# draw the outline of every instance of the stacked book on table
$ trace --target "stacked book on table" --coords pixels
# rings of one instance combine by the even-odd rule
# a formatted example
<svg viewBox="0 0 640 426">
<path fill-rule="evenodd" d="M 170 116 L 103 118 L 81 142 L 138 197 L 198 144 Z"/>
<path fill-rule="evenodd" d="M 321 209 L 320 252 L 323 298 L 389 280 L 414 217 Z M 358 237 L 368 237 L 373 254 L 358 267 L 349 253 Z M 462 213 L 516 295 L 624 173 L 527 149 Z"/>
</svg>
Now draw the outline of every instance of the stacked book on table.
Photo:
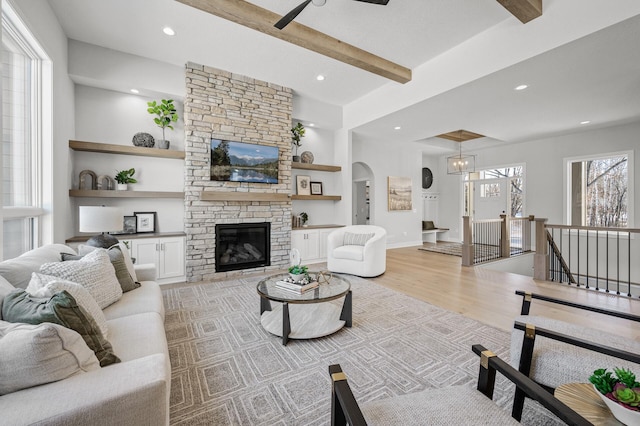
<svg viewBox="0 0 640 426">
<path fill-rule="evenodd" d="M 280 289 L 300 293 L 302 293 L 308 290 L 318 287 L 319 284 L 318 281 L 312 281 L 308 283 L 279 280 L 280 281 L 276 281 L 275 286 Z"/>
</svg>

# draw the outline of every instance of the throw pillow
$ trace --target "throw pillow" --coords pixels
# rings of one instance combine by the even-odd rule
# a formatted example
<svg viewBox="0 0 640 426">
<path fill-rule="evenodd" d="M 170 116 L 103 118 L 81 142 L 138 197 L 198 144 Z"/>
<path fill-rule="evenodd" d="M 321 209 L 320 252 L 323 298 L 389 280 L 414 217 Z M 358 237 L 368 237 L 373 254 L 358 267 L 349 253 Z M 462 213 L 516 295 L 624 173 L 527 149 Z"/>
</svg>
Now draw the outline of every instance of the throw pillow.
<svg viewBox="0 0 640 426">
<path fill-rule="evenodd" d="M 119 300 L 122 295 L 122 289 L 116 277 L 114 268 L 105 249 L 97 249 L 78 260 L 62 262 L 48 263 L 43 264 L 40 269 L 41 273 L 54 276 L 68 280 L 79 284 L 86 288 L 96 301 L 102 310 L 103 309 Z"/>
<path fill-rule="evenodd" d="M 50 244 L 29 251 L 23 254 L 18 257 L 0 262 L 0 275 L 4 277 L 7 281 L 17 288 L 26 288 L 31 278 L 31 272 L 38 272 L 41 265 L 47 262 L 59 262 L 61 259 L 60 254 L 62 252 L 75 254 L 74 250 L 62 244 Z"/>
<path fill-rule="evenodd" d="M 99 369 L 100 365 L 94 353 L 86 344 L 79 334 L 58 324 L 44 323 L 37 325 L 0 321 L 0 379 L 0 395 L 6 394 L 27 388 L 57 381 L 79 374 Z"/>
<path fill-rule="evenodd" d="M 111 344 L 105 339 L 93 318 L 84 311 L 67 291 L 62 291 L 49 298 L 33 298 L 25 290 L 17 289 L 5 297 L 2 308 L 3 317 L 7 322 L 34 324 L 48 322 L 61 325 L 75 331 L 81 335 L 88 347 L 94 351 L 99 362 L 102 367 L 115 363 L 120 362 L 119 358 L 114 354 Z"/>
<path fill-rule="evenodd" d="M 345 232 L 344 234 L 343 245 L 357 245 L 364 246 L 368 240 L 374 237 L 376 233 L 355 233 Z"/>
<path fill-rule="evenodd" d="M 7 280 L 0 276 L 0 320 L 2 320 L 2 316 L 1 312 L 2 302 L 5 296 L 15 289 Z"/>
<path fill-rule="evenodd" d="M 116 245 L 107 250 L 111 262 L 113 266 L 119 283 L 123 292 L 127 292 L 140 287 L 140 284 L 135 282 L 131 276 L 126 265 L 125 258 L 119 247 Z M 77 260 L 83 259 L 84 255 L 72 255 L 62 253 L 62 261 Z M 92 250 L 88 252 L 95 251 Z"/>
<path fill-rule="evenodd" d="M 105 338 L 108 338 L 108 330 L 107 321 L 103 312 L 100 308 L 97 303 L 85 288 L 79 284 L 56 277 L 33 272 L 31 280 L 25 292 L 36 298 L 50 298 L 55 294 L 64 290 L 70 293 L 76 301 L 96 322 Z"/>
</svg>

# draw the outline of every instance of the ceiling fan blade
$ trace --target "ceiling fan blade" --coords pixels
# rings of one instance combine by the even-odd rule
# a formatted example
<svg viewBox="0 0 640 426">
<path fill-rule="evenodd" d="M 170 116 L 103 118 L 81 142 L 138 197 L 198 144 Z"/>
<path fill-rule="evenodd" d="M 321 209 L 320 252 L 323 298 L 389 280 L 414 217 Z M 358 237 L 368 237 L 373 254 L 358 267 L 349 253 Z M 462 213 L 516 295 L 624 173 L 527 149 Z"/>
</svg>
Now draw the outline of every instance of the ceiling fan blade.
<svg viewBox="0 0 640 426">
<path fill-rule="evenodd" d="M 359 1 L 373 4 L 386 5 L 390 1 L 388 0 L 356 0 Z"/>
<path fill-rule="evenodd" d="M 281 30 L 297 17 L 297 15 L 313 0 L 305 0 L 305 1 L 285 15 L 273 26 Z"/>
</svg>

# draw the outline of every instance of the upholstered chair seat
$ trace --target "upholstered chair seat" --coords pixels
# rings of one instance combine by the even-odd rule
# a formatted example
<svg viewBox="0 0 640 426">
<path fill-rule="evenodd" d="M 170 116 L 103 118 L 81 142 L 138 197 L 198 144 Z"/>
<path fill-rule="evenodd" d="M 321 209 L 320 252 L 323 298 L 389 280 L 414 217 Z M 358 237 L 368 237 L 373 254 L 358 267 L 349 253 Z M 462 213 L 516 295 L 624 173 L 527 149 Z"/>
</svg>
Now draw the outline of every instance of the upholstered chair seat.
<svg viewBox="0 0 640 426">
<path fill-rule="evenodd" d="M 330 233 L 327 238 L 327 268 L 333 272 L 350 274 L 365 277 L 372 277 L 380 275 L 386 271 L 386 230 L 382 227 L 370 225 L 354 225 L 340 228 Z"/>
</svg>

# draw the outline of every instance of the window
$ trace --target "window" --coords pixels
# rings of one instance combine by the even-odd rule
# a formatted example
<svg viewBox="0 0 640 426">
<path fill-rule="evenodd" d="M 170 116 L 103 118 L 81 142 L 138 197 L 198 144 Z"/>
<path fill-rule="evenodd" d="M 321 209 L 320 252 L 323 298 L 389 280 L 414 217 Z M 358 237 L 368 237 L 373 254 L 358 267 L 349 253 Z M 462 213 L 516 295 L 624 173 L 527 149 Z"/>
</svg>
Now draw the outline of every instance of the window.
<svg viewBox="0 0 640 426">
<path fill-rule="evenodd" d="M 480 187 L 481 194 L 479 195 L 483 198 L 500 197 L 500 185 L 497 183 L 483 183 Z"/>
<path fill-rule="evenodd" d="M 44 52 L 6 0 L 2 5 L 2 156 L 2 210 L 3 216 L 2 259 L 14 257 L 35 246 L 39 243 L 38 218 L 43 212 L 41 197 L 41 171 L 42 97 L 42 63 L 48 59 Z"/>
<path fill-rule="evenodd" d="M 632 193 L 630 174 L 630 164 L 632 156 L 629 152 L 628 153 L 606 154 L 596 157 L 580 159 L 573 159 L 567 161 L 569 203 L 568 218 L 570 224 L 576 226 L 605 227 L 629 227 L 631 223 L 631 213 L 630 209 Z"/>
</svg>

